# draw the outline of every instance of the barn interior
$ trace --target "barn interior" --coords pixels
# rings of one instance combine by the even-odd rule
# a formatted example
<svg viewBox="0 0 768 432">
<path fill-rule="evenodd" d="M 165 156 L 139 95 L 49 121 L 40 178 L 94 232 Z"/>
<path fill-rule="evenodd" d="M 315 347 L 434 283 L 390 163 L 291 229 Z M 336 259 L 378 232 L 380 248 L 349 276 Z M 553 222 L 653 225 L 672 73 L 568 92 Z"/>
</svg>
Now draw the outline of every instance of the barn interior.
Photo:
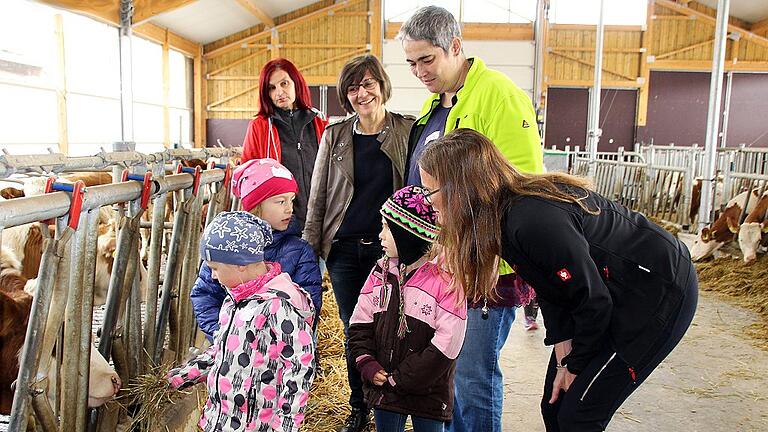
<svg viewBox="0 0 768 432">
<path fill-rule="evenodd" d="M 205 383 L 184 392 L 168 391 L 164 376 L 168 369 L 210 345 L 197 325 L 189 298 L 202 260 L 196 248 L 207 219 L 242 205 L 230 192 L 232 173 L 241 156 L 249 125 L 260 112 L 260 74 L 265 64 L 280 57 L 292 61 L 307 83 L 312 105 L 332 124 L 350 117 L 338 95 L 339 75 L 350 60 L 365 53 L 378 57 L 392 84 L 386 110 L 418 118 L 431 93 L 412 72 L 397 32 L 420 7 L 436 5 L 446 8 L 460 21 L 464 52 L 507 76 L 528 96 L 535 111 L 545 168 L 591 178 L 596 192 L 645 215 L 687 243 L 698 270 L 701 296 L 694 324 L 679 347 L 617 412 L 606 430 L 620 432 L 682 430 L 699 431 L 768 430 L 768 234 L 768 2 L 757 0 L 174 0 L 6 0 L 0 3 L 0 218 L 0 275 L 13 270 L 34 286 L 21 317 L 4 312 L 2 321 L 19 320 L 11 333 L 18 352 L 11 357 L 0 347 L 1 369 L 12 370 L 6 399 L 0 398 L 0 430 L 195 430 L 206 397 Z M 544 430 L 538 406 L 550 349 L 543 344 L 545 329 L 540 315 L 537 329 L 525 328 L 522 307 L 499 359 L 504 375 L 503 430 Z M 319 364 L 302 431 L 338 431 L 349 413 L 343 327 L 327 275 L 324 281 L 324 307 L 318 329 Z M 121 383 L 100 407 L 85 406 L 97 358 L 106 361 L 106 389 L 117 371 Z M 55 378 L 42 382 L 44 366 L 56 369 Z M 748 228 L 757 233 L 750 244 L 741 238 Z"/>
</svg>

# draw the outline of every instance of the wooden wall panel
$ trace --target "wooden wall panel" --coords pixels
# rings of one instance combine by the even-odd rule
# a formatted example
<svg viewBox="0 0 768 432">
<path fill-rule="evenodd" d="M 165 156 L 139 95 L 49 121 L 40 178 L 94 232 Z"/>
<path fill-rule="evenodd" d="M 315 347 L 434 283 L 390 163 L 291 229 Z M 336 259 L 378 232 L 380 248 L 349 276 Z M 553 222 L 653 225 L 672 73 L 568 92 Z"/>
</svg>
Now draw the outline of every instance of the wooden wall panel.
<svg viewBox="0 0 768 432">
<path fill-rule="evenodd" d="M 278 30 L 279 50 L 273 53 L 270 33 L 262 24 L 219 40 L 205 46 L 208 87 L 208 118 L 232 119 L 253 117 L 258 109 L 258 77 L 262 66 L 276 54 L 289 59 L 298 66 L 309 85 L 335 85 L 339 73 L 344 64 L 353 57 L 372 51 L 372 47 L 369 43 L 369 4 L 380 6 L 380 2 L 364 0 L 352 0 L 344 4 L 338 4 L 332 0 L 324 0 L 273 19 Z M 247 41 L 247 48 L 238 47 L 222 53 L 210 53 L 253 35 L 261 35 L 257 39 Z M 333 12 L 326 12 L 301 21 L 304 16 L 325 8 L 334 8 Z"/>
<path fill-rule="evenodd" d="M 595 56 L 594 50 L 596 34 L 594 26 L 571 26 L 553 25 L 549 30 L 549 43 L 546 51 L 548 56 L 547 65 L 545 73 L 548 85 L 591 85 L 593 80 Z M 627 86 L 634 86 L 639 72 L 641 39 L 642 33 L 640 29 L 622 28 L 608 26 L 604 36 L 603 81 L 608 82 L 625 81 Z"/>
<path fill-rule="evenodd" d="M 651 36 L 645 53 L 642 52 L 644 31 L 641 27 L 623 26 L 607 26 L 604 38 L 603 85 L 610 87 L 640 87 L 637 78 L 641 76 L 642 56 L 651 55 L 648 64 L 651 70 L 700 70 L 711 67 L 714 36 L 714 19 L 717 11 L 693 1 L 688 4 L 690 8 L 682 11 L 674 9 L 680 6 L 663 0 L 656 0 L 649 23 Z M 554 24 L 549 27 L 546 52 L 545 85 L 552 86 L 588 87 L 592 85 L 595 41 L 595 26 Z M 750 23 L 731 17 L 729 23 L 740 28 L 730 30 L 739 32 L 743 35 L 738 42 L 728 39 L 726 43 L 726 70 L 751 71 L 768 71 L 768 39 L 761 36 L 749 34 Z M 693 16 L 685 15 L 691 11 Z"/>
</svg>

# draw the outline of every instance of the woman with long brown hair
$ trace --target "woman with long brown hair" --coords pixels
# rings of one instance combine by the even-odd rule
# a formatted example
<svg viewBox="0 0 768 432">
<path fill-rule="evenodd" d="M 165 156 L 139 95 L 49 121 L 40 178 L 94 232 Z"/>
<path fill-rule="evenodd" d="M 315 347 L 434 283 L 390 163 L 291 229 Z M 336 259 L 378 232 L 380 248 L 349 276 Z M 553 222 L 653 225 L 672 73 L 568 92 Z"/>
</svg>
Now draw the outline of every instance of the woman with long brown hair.
<svg viewBox="0 0 768 432">
<path fill-rule="evenodd" d="M 492 142 L 479 133 L 466 129 L 458 129 L 437 141 L 426 150 L 419 162 L 424 187 L 430 191 L 427 195 L 437 211 L 441 230 L 437 243 L 443 245 L 446 261 L 470 299 L 492 294 L 499 256 L 508 262 L 536 291 L 546 327 L 545 345 L 555 345 L 547 371 L 541 407 L 547 431 L 602 431 L 620 405 L 649 375 L 679 342 L 692 321 L 698 298 L 697 278 L 687 248 L 674 237 L 638 213 L 629 210 L 589 190 L 589 182 L 582 178 L 556 173 L 540 175 L 520 173 L 504 159 Z"/>
</svg>

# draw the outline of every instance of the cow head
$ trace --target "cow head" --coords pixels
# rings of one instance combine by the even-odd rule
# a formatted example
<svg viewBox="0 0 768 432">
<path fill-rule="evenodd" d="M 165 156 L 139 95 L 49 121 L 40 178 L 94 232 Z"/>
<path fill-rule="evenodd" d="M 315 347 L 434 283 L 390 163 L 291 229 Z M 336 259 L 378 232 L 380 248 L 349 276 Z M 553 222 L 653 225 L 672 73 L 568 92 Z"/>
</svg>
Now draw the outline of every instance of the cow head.
<svg viewBox="0 0 768 432">
<path fill-rule="evenodd" d="M 693 261 L 697 261 L 705 258 L 713 254 L 718 249 L 723 246 L 724 243 L 716 240 L 716 232 L 708 227 L 705 227 L 695 240 L 691 248 L 691 256 Z"/>
<path fill-rule="evenodd" d="M 739 246 L 743 255 L 743 259 L 745 263 L 750 264 L 754 262 L 756 258 L 757 250 L 761 241 L 764 231 L 766 228 L 766 222 L 760 223 L 756 222 L 743 223 L 738 234 L 738 240 Z"/>
<path fill-rule="evenodd" d="M 761 237 L 761 228 L 759 223 L 752 222 L 752 223 L 744 223 L 739 232 L 738 239 L 739 246 L 743 255 L 744 262 L 748 264 L 752 263 L 756 258 L 757 247 L 758 247 Z"/>
<path fill-rule="evenodd" d="M 89 381 L 88 400 L 88 407 L 92 408 L 100 406 L 112 399 L 118 392 L 122 384 L 119 376 L 95 347 L 91 345 L 90 377 Z"/>
</svg>

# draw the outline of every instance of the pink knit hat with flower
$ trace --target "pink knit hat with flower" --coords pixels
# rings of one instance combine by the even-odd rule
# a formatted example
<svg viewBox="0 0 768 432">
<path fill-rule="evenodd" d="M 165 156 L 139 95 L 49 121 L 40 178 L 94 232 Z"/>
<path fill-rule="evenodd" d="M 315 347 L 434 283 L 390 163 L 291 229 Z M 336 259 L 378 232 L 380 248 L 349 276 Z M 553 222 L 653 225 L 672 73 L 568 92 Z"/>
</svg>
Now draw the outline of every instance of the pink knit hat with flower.
<svg viewBox="0 0 768 432">
<path fill-rule="evenodd" d="M 235 196 L 241 199 L 244 211 L 250 211 L 267 198 L 289 192 L 298 193 L 298 186 L 291 172 L 274 159 L 265 158 L 250 160 L 236 168 L 233 174 L 232 191 Z"/>
</svg>

